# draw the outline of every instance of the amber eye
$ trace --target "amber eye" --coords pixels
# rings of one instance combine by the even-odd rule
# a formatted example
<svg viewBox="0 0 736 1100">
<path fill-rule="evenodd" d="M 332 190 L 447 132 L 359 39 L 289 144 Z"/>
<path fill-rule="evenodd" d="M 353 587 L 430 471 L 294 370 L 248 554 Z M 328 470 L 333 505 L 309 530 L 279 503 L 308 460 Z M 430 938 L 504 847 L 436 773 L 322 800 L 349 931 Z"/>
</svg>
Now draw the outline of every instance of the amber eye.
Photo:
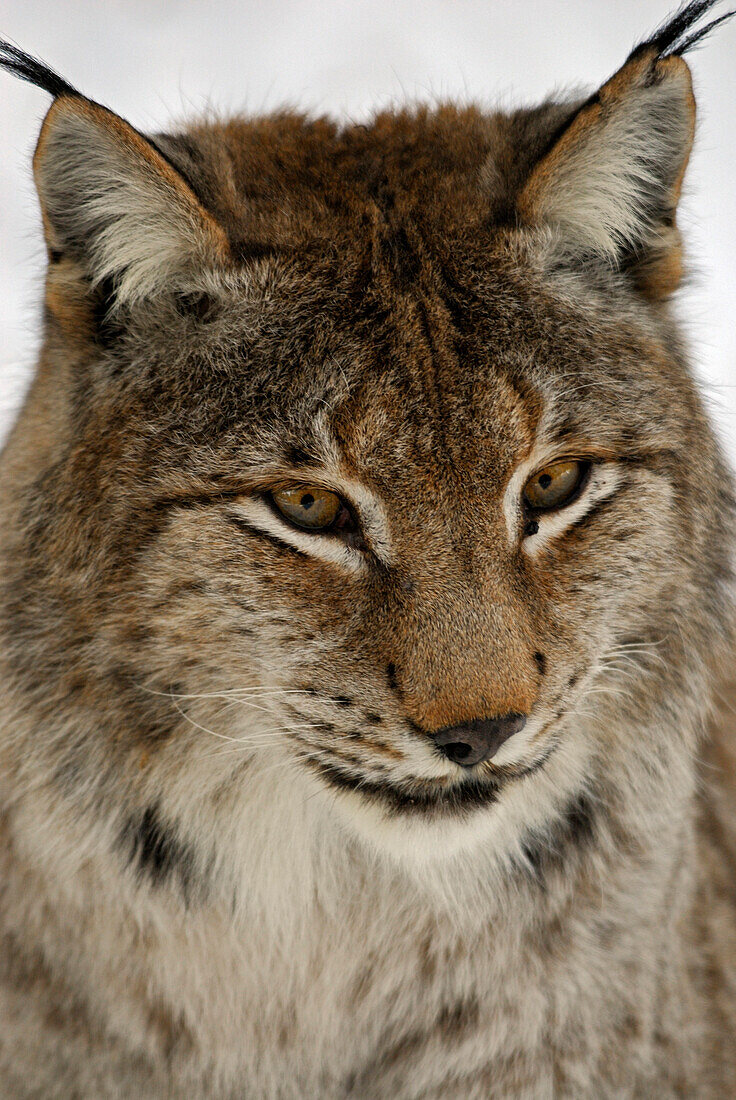
<svg viewBox="0 0 736 1100">
<path fill-rule="evenodd" d="M 559 509 L 572 501 L 582 484 L 591 463 L 572 459 L 565 459 L 551 464 L 538 472 L 526 484 L 523 491 L 524 502 L 533 510 L 540 511 Z"/>
<path fill-rule="evenodd" d="M 271 493 L 273 503 L 280 513 L 290 522 L 299 527 L 314 531 L 323 531 L 332 526 L 345 507 L 340 497 L 335 493 L 315 485 L 306 485 L 298 487 L 276 490 Z"/>
</svg>

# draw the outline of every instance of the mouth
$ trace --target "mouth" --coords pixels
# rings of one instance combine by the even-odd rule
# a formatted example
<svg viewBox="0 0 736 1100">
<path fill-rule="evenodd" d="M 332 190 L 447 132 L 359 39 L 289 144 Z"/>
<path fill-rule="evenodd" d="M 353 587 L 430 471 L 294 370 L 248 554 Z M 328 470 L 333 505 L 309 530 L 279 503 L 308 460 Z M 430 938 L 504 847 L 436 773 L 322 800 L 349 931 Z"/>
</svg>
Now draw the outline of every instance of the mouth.
<svg viewBox="0 0 736 1100">
<path fill-rule="evenodd" d="M 466 816 L 474 810 L 494 804 L 503 789 L 541 769 L 545 765 L 557 746 L 553 743 L 542 756 L 526 766 L 509 765 L 497 767 L 491 772 L 478 766 L 468 777 L 453 783 L 446 780 L 417 778 L 396 783 L 356 774 L 340 765 L 315 758 L 305 762 L 326 784 L 334 789 L 356 793 L 368 801 L 380 804 L 392 816 L 403 815 L 445 817 Z"/>
</svg>

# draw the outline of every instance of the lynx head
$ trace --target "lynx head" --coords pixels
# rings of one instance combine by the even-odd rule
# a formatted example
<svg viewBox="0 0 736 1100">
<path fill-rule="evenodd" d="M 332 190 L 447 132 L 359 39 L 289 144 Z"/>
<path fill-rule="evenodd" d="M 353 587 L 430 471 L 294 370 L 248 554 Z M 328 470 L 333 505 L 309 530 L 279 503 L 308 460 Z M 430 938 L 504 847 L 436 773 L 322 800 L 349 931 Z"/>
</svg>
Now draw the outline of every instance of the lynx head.
<svg viewBox="0 0 736 1100">
<path fill-rule="evenodd" d="M 728 479 L 693 384 L 668 304 L 684 269 L 675 213 L 693 137 L 695 105 L 684 53 L 709 28 L 691 29 L 711 4 L 696 0 L 632 52 L 624 66 L 591 97 L 502 114 L 448 105 L 379 114 L 366 126 L 288 113 L 196 125 L 185 132 L 147 137 L 19 51 L 5 46 L 4 65 L 54 94 L 33 162 L 49 253 L 44 346 L 33 390 L 4 454 L 2 604 L 7 688 L 22 735 L 1 750 L 17 773 L 98 827 L 98 839 L 162 876 L 175 874 L 177 855 L 234 846 L 244 804 L 304 806 L 409 859 L 519 836 L 563 813 L 595 776 L 624 786 L 645 756 L 653 773 L 690 753 L 706 708 L 707 659 L 723 633 L 731 499 Z"/>
</svg>

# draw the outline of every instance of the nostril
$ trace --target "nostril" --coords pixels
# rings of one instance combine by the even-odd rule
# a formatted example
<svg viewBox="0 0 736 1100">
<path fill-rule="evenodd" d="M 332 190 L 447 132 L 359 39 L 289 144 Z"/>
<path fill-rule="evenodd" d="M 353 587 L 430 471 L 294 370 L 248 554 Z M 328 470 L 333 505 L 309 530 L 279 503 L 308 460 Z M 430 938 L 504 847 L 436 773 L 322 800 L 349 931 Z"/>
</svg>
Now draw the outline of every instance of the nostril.
<svg viewBox="0 0 736 1100">
<path fill-rule="evenodd" d="M 467 743 L 461 742 L 451 742 L 442 746 L 444 754 L 454 762 L 462 764 L 466 762 L 473 752 L 473 747 Z"/>
<path fill-rule="evenodd" d="M 511 713 L 501 717 L 489 719 L 479 719 L 460 725 L 447 727 L 436 732 L 432 735 L 436 745 L 448 759 L 464 767 L 471 767 L 493 756 L 508 738 L 523 728 L 526 722 L 526 716 L 516 713 Z"/>
</svg>

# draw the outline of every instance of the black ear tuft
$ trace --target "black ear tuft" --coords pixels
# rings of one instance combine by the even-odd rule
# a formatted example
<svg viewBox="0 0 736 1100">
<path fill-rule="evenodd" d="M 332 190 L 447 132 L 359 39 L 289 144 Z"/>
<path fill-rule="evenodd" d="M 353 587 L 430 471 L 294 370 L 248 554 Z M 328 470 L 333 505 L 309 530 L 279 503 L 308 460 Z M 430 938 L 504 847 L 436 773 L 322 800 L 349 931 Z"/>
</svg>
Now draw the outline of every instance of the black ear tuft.
<svg viewBox="0 0 736 1100">
<path fill-rule="evenodd" d="M 42 62 L 21 50 L 12 44 L 0 39 L 0 69 L 4 69 L 18 77 L 31 83 L 43 89 L 55 98 L 63 96 L 80 96 L 79 92 L 61 76 Z"/>
<path fill-rule="evenodd" d="M 728 12 L 697 29 L 693 30 L 697 22 L 719 2 L 719 0 L 691 0 L 682 6 L 657 30 L 646 40 L 638 44 L 630 54 L 628 60 L 633 59 L 648 51 L 656 50 L 658 57 L 681 56 L 692 48 L 719 25 L 732 17 L 736 12 Z"/>
</svg>

